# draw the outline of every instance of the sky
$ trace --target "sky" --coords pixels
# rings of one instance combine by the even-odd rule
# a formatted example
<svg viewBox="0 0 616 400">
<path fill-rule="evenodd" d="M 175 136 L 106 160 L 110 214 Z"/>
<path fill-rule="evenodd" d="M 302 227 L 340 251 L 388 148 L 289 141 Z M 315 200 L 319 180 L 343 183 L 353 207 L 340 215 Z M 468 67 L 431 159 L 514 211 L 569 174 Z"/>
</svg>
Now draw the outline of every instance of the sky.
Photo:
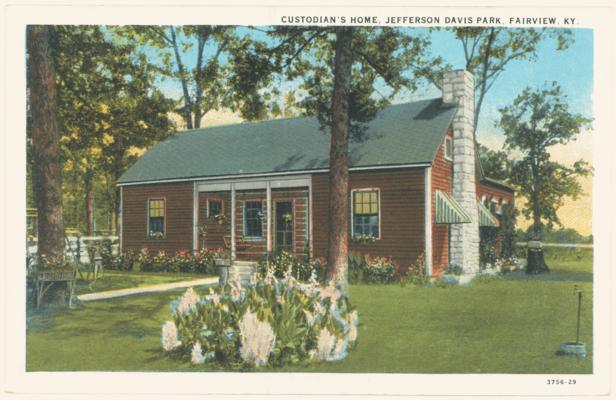
<svg viewBox="0 0 616 400">
<path fill-rule="evenodd" d="M 536 61 L 514 61 L 509 63 L 494 85 L 486 95 L 478 123 L 477 136 L 478 141 L 492 149 L 500 149 L 504 141 L 503 132 L 494 126 L 499 116 L 498 109 L 511 103 L 514 98 L 527 86 L 534 89 L 541 88 L 554 81 L 558 82 L 567 98 L 571 111 L 592 117 L 593 69 L 593 33 L 591 29 L 572 29 L 574 42 L 566 51 L 556 51 L 556 40 L 548 38 L 542 41 L 539 47 Z M 591 215 L 591 204 L 592 178 L 585 178 L 581 182 L 587 194 L 576 201 L 567 200 L 559 214 L 565 226 L 574 228 L 584 234 L 592 234 Z M 464 68 L 464 55 L 460 43 L 453 37 L 452 33 L 444 30 L 428 32 L 426 28 L 408 28 L 408 32 L 429 33 L 431 38 L 430 52 L 435 56 L 440 56 L 455 69 Z M 578 140 L 566 146 L 558 146 L 551 151 L 552 157 L 568 165 L 580 158 L 592 162 L 592 133 L 584 132 Z M 423 84 L 417 92 L 405 93 L 394 100 L 395 103 L 413 101 L 428 98 L 440 97 L 440 93 L 436 87 L 430 84 Z M 213 113 L 206 117 L 206 124 L 220 124 L 240 121 L 239 117 L 227 111 Z M 170 97 L 179 98 L 182 91 L 178 82 L 168 80 L 158 84 L 162 91 Z M 196 58 L 194 52 L 189 51 L 185 61 L 189 65 L 194 65 Z M 258 35 L 260 40 L 265 38 L 263 34 L 242 28 L 240 32 Z M 293 88 L 291 84 L 282 86 L 282 90 Z M 527 223 L 521 220 L 521 226 L 525 227 Z M 150 52 L 150 57 L 155 57 L 154 53 Z M 386 91 L 385 87 L 378 90 Z"/>
</svg>

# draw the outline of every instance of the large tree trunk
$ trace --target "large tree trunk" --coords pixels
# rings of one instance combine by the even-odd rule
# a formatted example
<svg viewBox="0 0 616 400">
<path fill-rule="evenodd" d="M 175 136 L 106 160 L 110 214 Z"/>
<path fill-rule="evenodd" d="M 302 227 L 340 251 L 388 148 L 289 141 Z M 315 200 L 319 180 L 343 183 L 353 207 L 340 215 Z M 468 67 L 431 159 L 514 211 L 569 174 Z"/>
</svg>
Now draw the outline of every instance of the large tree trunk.
<svg viewBox="0 0 616 400">
<path fill-rule="evenodd" d="M 64 231 L 61 186 L 61 178 L 58 155 L 58 141 L 59 137 L 57 116 L 58 112 L 56 97 L 55 73 L 52 49 L 52 36 L 53 32 L 51 26 L 29 26 L 27 30 L 28 66 L 28 73 L 30 96 L 30 104 L 32 119 L 32 130 L 31 137 L 32 141 L 33 173 L 33 190 L 38 212 L 38 254 L 58 256 L 63 254 L 64 246 Z"/>
<path fill-rule="evenodd" d="M 89 169 L 85 174 L 84 180 L 85 202 L 85 215 L 86 233 L 89 237 L 94 235 L 93 223 L 94 219 L 94 201 L 93 178 L 93 172 Z"/>
<path fill-rule="evenodd" d="M 327 275 L 345 295 L 348 295 L 348 258 L 349 226 L 349 185 L 348 162 L 348 130 L 349 126 L 348 105 L 348 99 L 351 83 L 351 72 L 352 62 L 351 43 L 353 28 L 349 27 L 338 27 L 336 34 L 334 69 L 334 87 L 332 97 L 332 119 L 330 153 L 329 198 L 329 209 L 328 264 Z"/>
<path fill-rule="evenodd" d="M 531 151 L 531 156 L 533 160 L 531 164 L 531 170 L 533 182 L 533 190 L 531 194 L 531 203 L 533 218 L 532 232 L 533 246 L 528 245 L 527 256 L 527 263 L 526 272 L 529 274 L 535 274 L 549 272 L 549 268 L 545 262 L 543 248 L 540 243 L 542 239 L 542 232 L 543 228 L 541 220 L 541 210 L 539 202 L 538 193 L 540 186 L 537 163 L 534 160 L 535 151 Z M 534 244 L 539 241 L 539 245 Z"/>
</svg>

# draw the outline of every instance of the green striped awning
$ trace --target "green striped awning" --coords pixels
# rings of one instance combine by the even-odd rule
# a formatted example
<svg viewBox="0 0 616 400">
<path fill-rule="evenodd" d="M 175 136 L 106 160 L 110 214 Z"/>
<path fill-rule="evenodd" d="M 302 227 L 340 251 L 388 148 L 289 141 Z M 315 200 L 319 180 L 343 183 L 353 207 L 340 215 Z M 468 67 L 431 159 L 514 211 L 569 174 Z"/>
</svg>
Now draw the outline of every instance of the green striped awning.
<svg viewBox="0 0 616 400">
<path fill-rule="evenodd" d="M 456 200 L 452 196 L 445 192 L 440 191 L 436 191 L 435 196 L 435 219 L 437 224 L 451 224 L 468 223 L 472 221 L 468 214 Z"/>
<path fill-rule="evenodd" d="M 482 227 L 497 227 L 500 225 L 499 221 L 491 212 L 482 202 L 478 202 L 479 226 Z"/>
</svg>

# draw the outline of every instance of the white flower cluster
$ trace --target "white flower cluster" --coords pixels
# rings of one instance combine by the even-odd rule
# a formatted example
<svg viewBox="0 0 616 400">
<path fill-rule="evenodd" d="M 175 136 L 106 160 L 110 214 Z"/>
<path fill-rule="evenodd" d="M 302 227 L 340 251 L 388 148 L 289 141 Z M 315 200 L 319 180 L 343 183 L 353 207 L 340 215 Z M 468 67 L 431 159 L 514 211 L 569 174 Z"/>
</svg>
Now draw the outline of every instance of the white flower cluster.
<svg viewBox="0 0 616 400">
<path fill-rule="evenodd" d="M 183 315 L 187 315 L 191 312 L 196 309 L 197 304 L 200 300 L 198 295 L 191 286 L 181 297 L 175 308 L 175 312 Z"/>
<path fill-rule="evenodd" d="M 342 338 L 342 339 L 331 333 L 327 328 L 323 328 L 320 332 L 317 342 L 317 348 L 315 352 L 311 354 L 312 359 L 327 361 L 337 361 L 341 360 L 347 356 L 348 337 Z"/>
<path fill-rule="evenodd" d="M 181 341 L 179 341 L 177 327 L 173 321 L 166 321 L 162 326 L 162 334 L 161 336 L 162 346 L 165 351 L 171 351 L 175 349 L 181 345 Z"/>
<path fill-rule="evenodd" d="M 255 313 L 251 313 L 250 308 L 243 316 L 239 324 L 241 339 L 241 343 L 240 354 L 243 360 L 253 362 L 258 366 L 263 366 L 267 363 L 269 356 L 274 349 L 276 336 L 271 325 L 266 322 L 259 321 Z"/>
<path fill-rule="evenodd" d="M 199 364 L 203 364 L 208 361 L 214 358 L 215 355 L 214 352 L 210 352 L 204 355 L 202 351 L 202 348 L 200 342 L 196 342 L 193 346 L 191 353 L 191 363 L 196 365 Z"/>
<path fill-rule="evenodd" d="M 204 297 L 205 301 L 211 303 L 215 305 L 218 305 L 220 302 L 220 295 L 216 293 L 211 289 L 213 288 L 209 288 L 209 294 Z"/>
<path fill-rule="evenodd" d="M 319 291 L 319 293 L 321 300 L 330 299 L 333 305 L 341 296 L 341 292 L 335 287 L 334 281 L 330 281 L 327 287 L 321 288 Z"/>
<path fill-rule="evenodd" d="M 241 302 L 243 298 L 245 290 L 242 288 L 240 276 L 237 270 L 234 269 L 228 281 L 231 288 L 230 292 L 230 296 L 233 301 L 237 303 Z"/>
</svg>

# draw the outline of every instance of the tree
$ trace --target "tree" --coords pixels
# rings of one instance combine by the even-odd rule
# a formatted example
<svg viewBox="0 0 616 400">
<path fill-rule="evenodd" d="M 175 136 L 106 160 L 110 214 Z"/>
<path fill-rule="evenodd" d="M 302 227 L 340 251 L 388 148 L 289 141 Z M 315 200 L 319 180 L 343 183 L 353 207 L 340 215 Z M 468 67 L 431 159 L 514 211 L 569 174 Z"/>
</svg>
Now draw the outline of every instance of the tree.
<svg viewBox="0 0 616 400">
<path fill-rule="evenodd" d="M 127 153 L 131 146 L 145 147 L 169 134 L 171 125 L 166 114 L 173 108 L 173 102 L 167 99 L 153 87 L 155 69 L 150 65 L 145 57 L 136 55 L 134 45 L 113 42 L 105 28 L 94 26 L 56 26 L 58 47 L 56 58 L 58 82 L 60 95 L 59 109 L 64 172 L 74 178 L 66 184 L 65 197 L 83 196 L 80 200 L 74 199 L 75 208 L 85 210 L 82 216 L 87 234 L 93 235 L 94 198 L 96 191 L 112 192 L 109 214 L 117 214 L 119 203 L 115 182 L 130 162 L 134 162 L 135 157 Z"/>
<path fill-rule="evenodd" d="M 532 231 L 534 240 L 541 240 L 544 224 L 550 228 L 555 224 L 561 225 L 556 211 L 562 206 L 565 197 L 576 199 L 583 192 L 577 178 L 591 174 L 592 170 L 584 160 L 577 160 L 571 167 L 551 160 L 549 149 L 556 144 L 565 144 L 576 139 L 582 128 L 590 124 L 591 120 L 581 115 L 570 112 L 566 99 L 557 83 L 553 82 L 550 87 L 533 91 L 527 87 L 509 106 L 499 109 L 500 119 L 496 124 L 504 131 L 506 148 L 521 153 L 521 158 L 514 161 L 511 171 L 511 181 L 519 187 L 519 193 L 528 200 L 522 211 L 527 218 L 532 218 Z M 538 270 L 544 269 L 546 265 L 539 265 Z"/>
<path fill-rule="evenodd" d="M 334 64 L 334 85 L 331 103 L 331 116 L 332 120 L 329 159 L 329 197 L 330 209 L 328 241 L 328 277 L 338 283 L 344 293 L 347 293 L 348 276 L 349 202 L 348 141 L 349 117 L 349 96 L 351 88 L 353 57 L 351 46 L 354 27 L 337 27 L 336 34 Z"/>
<path fill-rule="evenodd" d="M 34 25 L 27 27 L 28 76 L 30 119 L 30 154 L 32 158 L 32 178 L 34 197 L 38 214 L 38 256 L 63 256 L 64 248 L 64 234 L 63 209 L 61 187 L 61 177 L 58 153 L 58 112 L 56 86 L 55 80 L 56 76 L 54 58 L 54 32 L 51 26 Z"/>
<path fill-rule="evenodd" d="M 234 54 L 231 62 L 235 71 L 230 80 L 236 93 L 240 93 L 245 101 L 243 106 L 255 114 L 262 113 L 267 105 L 262 96 L 265 87 L 278 76 L 297 82 L 299 90 L 305 94 L 298 102 L 297 107 L 302 109 L 304 115 L 317 115 L 323 130 L 330 132 L 330 159 L 328 264 L 327 275 L 346 295 L 347 287 L 349 224 L 348 206 L 349 202 L 348 145 L 350 140 L 359 141 L 366 139 L 365 124 L 402 89 L 415 90 L 416 82 L 413 68 L 431 63 L 425 53 L 429 43 L 426 37 L 406 35 L 401 29 L 383 28 L 323 27 L 277 27 L 264 31 L 269 36 L 271 44 L 254 43 L 246 46 Z M 382 93 L 375 88 L 382 82 L 391 90 L 387 93 Z"/>
<path fill-rule="evenodd" d="M 187 129 L 200 128 L 202 119 L 209 111 L 217 109 L 223 105 L 228 107 L 232 96 L 226 89 L 226 81 L 229 71 L 225 61 L 231 48 L 237 45 L 236 28 L 231 26 L 192 25 L 178 26 L 135 26 L 116 28 L 116 33 L 132 42 L 136 38 L 140 44 L 149 46 L 157 50 L 162 58 L 162 66 L 159 71 L 165 76 L 179 81 L 182 89 L 182 104 L 178 110 L 186 125 Z M 193 68 L 189 66 L 186 61 L 188 51 L 195 51 L 196 60 Z"/>
<path fill-rule="evenodd" d="M 482 170 L 485 176 L 491 178 L 505 182 L 509 181 L 510 171 L 510 161 L 507 152 L 500 150 L 493 150 L 477 142 L 477 148 Z"/>
</svg>

